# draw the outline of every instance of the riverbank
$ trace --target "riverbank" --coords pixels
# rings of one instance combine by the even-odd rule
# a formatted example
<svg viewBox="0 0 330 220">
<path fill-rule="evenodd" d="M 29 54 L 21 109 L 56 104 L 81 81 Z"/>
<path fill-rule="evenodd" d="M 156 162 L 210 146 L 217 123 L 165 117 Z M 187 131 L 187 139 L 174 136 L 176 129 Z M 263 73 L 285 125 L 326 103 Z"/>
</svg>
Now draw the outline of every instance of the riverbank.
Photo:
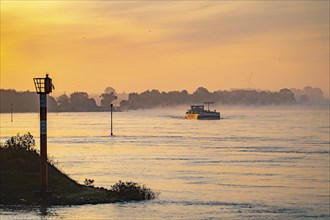
<svg viewBox="0 0 330 220">
<path fill-rule="evenodd" d="M 42 200 L 38 192 L 40 191 L 40 165 L 39 154 L 34 148 L 34 140 L 32 135 L 28 134 L 22 136 L 18 135 L 6 141 L 0 148 L 0 202 L 1 205 L 36 205 L 45 202 L 50 205 L 78 205 L 87 204 L 112 203 L 122 201 L 135 201 L 146 200 L 155 198 L 155 193 L 148 188 L 132 182 L 119 182 L 113 185 L 111 189 L 107 189 L 93 186 L 93 181 L 86 178 L 85 185 L 79 184 L 57 168 L 54 161 L 48 160 L 47 164 L 48 168 L 49 191 L 49 195 L 46 200 Z"/>
</svg>

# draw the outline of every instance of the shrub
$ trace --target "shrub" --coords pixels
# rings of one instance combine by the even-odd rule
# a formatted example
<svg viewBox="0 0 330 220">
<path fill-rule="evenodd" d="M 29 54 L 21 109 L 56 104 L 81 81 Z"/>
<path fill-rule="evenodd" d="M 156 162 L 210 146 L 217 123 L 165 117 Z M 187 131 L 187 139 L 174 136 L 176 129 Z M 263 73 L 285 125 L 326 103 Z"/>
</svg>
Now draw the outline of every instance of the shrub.
<svg viewBox="0 0 330 220">
<path fill-rule="evenodd" d="M 156 198 L 157 194 L 153 192 L 150 188 L 145 187 L 145 185 L 142 185 L 142 186 L 137 183 L 133 182 L 125 182 L 119 181 L 119 182 L 112 186 L 112 191 L 119 193 L 121 195 L 126 198 L 133 200 L 148 200 Z"/>
<path fill-rule="evenodd" d="M 84 183 L 86 186 L 90 186 L 93 187 L 94 185 L 94 180 L 92 179 L 87 179 L 87 177 L 84 181 Z"/>
<path fill-rule="evenodd" d="M 5 142 L 1 147 L 12 149 L 21 150 L 31 151 L 36 152 L 35 148 L 34 150 L 35 145 L 35 141 L 32 135 L 28 132 L 27 134 L 21 135 L 19 133 L 15 136 L 14 136 L 7 140 Z"/>
</svg>

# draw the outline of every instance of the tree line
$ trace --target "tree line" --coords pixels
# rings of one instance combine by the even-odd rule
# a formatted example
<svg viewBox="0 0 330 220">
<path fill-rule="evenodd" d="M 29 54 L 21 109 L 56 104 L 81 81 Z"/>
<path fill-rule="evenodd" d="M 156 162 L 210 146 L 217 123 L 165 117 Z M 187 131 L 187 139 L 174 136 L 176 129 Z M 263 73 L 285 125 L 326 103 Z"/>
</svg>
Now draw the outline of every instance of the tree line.
<svg viewBox="0 0 330 220">
<path fill-rule="evenodd" d="M 203 87 L 199 87 L 194 92 L 190 93 L 186 90 L 178 91 L 161 92 L 158 90 L 148 90 L 138 94 L 134 92 L 129 94 L 127 100 L 121 100 L 119 106 L 116 106 L 114 110 L 144 109 L 160 107 L 169 107 L 177 105 L 183 105 L 200 104 L 207 101 L 211 101 L 217 104 L 234 105 L 254 105 L 258 106 L 271 105 L 313 104 L 316 104 L 315 100 L 321 101 L 325 101 L 322 90 L 318 88 L 306 87 L 302 90 L 284 88 L 277 92 L 249 90 L 219 90 L 212 92 Z M 116 92 L 113 88 L 109 87 L 100 96 L 100 105 L 96 103 L 95 99 L 90 97 L 87 92 L 75 92 L 69 95 L 63 94 L 56 98 L 50 95 L 48 97 L 48 112 L 64 112 L 87 111 L 109 111 L 111 103 L 118 98 Z M 34 92 L 18 92 L 14 90 L 8 90 L 0 89 L 1 105 L 1 113 L 10 112 L 12 107 L 14 112 L 39 112 L 39 96 Z"/>
<path fill-rule="evenodd" d="M 157 90 L 148 90 L 141 93 L 130 93 L 127 100 L 122 100 L 120 103 L 120 109 L 137 109 L 146 108 L 165 107 L 179 105 L 200 104 L 207 101 L 211 101 L 218 104 L 235 105 L 284 105 L 297 103 L 294 95 L 292 91 L 288 89 L 282 89 L 278 92 L 247 90 L 243 90 L 221 91 L 221 90 L 210 92 L 204 87 L 200 87 L 190 94 L 185 90 L 179 91 L 161 92 Z"/>
<path fill-rule="evenodd" d="M 34 92 L 24 91 L 26 92 L 17 92 L 16 90 L 8 89 L 10 90 L 1 89 L 0 92 L 0 101 L 1 103 L 0 108 L 0 112 L 3 113 L 7 112 L 11 112 L 11 107 L 13 111 L 14 112 L 35 112 L 39 111 L 39 95 Z M 57 103 L 54 97 L 50 96 L 49 96 L 47 100 L 48 104 L 48 110 L 52 111 L 56 110 L 57 104 Z"/>
<path fill-rule="evenodd" d="M 57 101 L 58 111 L 106 111 L 110 110 L 110 104 L 118 97 L 113 93 L 115 92 L 108 93 L 104 93 L 100 95 L 101 101 L 101 105 L 99 106 L 97 105 L 95 100 L 94 98 L 90 98 L 88 94 L 85 92 L 75 92 L 68 96 L 65 94 L 62 95 L 57 98 Z"/>
<path fill-rule="evenodd" d="M 85 92 L 74 92 L 69 96 L 65 94 L 61 95 L 55 99 L 53 96 L 49 95 L 47 99 L 47 110 L 50 112 L 56 112 L 95 111 L 107 111 L 110 109 L 110 105 L 113 100 L 117 99 L 117 96 L 113 92 L 109 93 L 105 93 L 101 94 L 101 106 L 97 105 L 95 99 L 89 97 L 89 95 Z M 0 113 L 11 112 L 11 108 L 15 112 L 39 112 L 39 95 L 34 92 L 18 92 L 12 89 L 8 90 L 0 89 L 1 106 Z"/>
</svg>

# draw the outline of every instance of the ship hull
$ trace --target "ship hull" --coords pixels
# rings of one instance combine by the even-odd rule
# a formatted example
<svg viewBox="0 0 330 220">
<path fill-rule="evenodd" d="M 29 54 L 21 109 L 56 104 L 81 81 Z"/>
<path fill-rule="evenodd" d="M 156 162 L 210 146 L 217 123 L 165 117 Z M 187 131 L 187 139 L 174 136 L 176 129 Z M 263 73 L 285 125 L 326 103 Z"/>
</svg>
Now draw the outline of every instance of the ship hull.
<svg viewBox="0 0 330 220">
<path fill-rule="evenodd" d="M 187 113 L 185 117 L 187 118 L 185 119 L 198 119 L 198 114 Z"/>
<path fill-rule="evenodd" d="M 220 115 L 198 115 L 198 118 L 196 119 L 203 120 L 219 120 L 220 119 Z"/>
<path fill-rule="evenodd" d="M 185 117 L 187 118 L 185 119 L 191 119 L 206 120 L 219 120 L 220 118 L 220 114 L 197 114 L 187 113 Z"/>
</svg>

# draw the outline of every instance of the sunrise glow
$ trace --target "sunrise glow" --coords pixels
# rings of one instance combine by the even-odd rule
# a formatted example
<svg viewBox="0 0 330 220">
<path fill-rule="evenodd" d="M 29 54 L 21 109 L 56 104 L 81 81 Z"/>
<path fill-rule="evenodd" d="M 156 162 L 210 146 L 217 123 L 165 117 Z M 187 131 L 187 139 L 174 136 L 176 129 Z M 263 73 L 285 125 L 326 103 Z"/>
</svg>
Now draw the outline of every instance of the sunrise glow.
<svg viewBox="0 0 330 220">
<path fill-rule="evenodd" d="M 236 88 L 252 88 L 276 91 L 282 88 L 302 88 L 307 85 L 321 88 L 327 97 L 329 92 L 329 1 L 273 1 L 269 2 L 255 1 L 184 1 L 180 2 L 166 1 L 130 1 L 126 2 L 114 1 L 68 1 L 1 1 L 1 88 L 21 90 L 33 90 L 32 78 L 49 72 L 54 80 L 57 93 L 78 91 L 101 92 L 108 86 L 114 87 L 117 91 L 140 92 L 148 89 L 193 91 L 201 85 L 212 91 Z M 246 81 L 252 73 L 253 77 L 250 84 Z"/>
</svg>

